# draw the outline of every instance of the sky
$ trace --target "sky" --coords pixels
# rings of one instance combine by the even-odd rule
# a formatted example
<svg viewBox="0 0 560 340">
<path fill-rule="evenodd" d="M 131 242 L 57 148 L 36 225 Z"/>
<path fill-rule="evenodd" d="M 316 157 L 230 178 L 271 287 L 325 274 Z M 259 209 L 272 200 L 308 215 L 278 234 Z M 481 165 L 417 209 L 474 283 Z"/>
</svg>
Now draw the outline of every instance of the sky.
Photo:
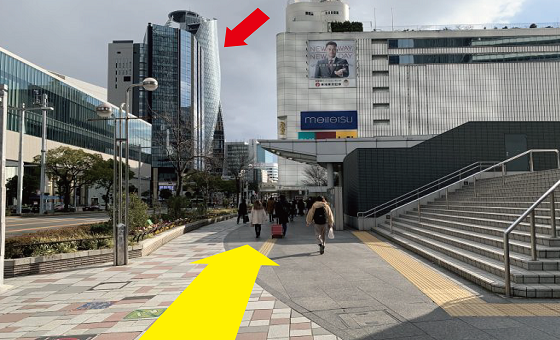
<svg viewBox="0 0 560 340">
<path fill-rule="evenodd" d="M 276 139 L 276 80 L 275 35 L 285 30 L 285 14 L 286 0 L 157 0 L 0 0 L 0 46 L 41 67 L 107 88 L 107 44 L 114 40 L 127 40 L 142 41 L 148 23 L 165 24 L 169 12 L 181 9 L 193 10 L 204 16 L 218 19 L 222 78 L 221 98 L 223 110 L 226 141 L 239 141 L 253 138 Z M 555 23 L 560 21 L 560 0 L 490 0 L 453 1 L 447 0 L 345 0 L 350 6 L 350 20 L 366 22 L 365 29 L 375 24 L 378 28 L 391 26 L 391 11 L 394 26 L 502 23 Z M 247 46 L 223 48 L 226 27 L 232 29 L 257 8 L 261 9 L 271 19 L 246 40 Z"/>
</svg>

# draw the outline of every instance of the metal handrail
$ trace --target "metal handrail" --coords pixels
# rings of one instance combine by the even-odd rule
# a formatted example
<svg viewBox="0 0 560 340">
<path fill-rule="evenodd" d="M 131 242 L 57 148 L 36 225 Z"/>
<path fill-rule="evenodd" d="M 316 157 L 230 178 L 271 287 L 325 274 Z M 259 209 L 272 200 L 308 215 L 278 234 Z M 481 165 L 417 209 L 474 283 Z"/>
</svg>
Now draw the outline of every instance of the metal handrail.
<svg viewBox="0 0 560 340">
<path fill-rule="evenodd" d="M 530 162 L 531 162 L 530 169 L 534 170 L 532 153 L 539 153 L 552 152 L 556 153 L 557 168 L 560 169 L 560 151 L 553 149 L 537 149 L 533 150 L 529 150 L 512 157 L 492 166 L 467 177 L 463 178 L 458 181 L 448 185 L 436 191 L 430 193 L 424 196 L 418 198 L 411 202 L 405 204 L 392 210 L 391 209 L 391 213 L 396 210 L 407 206 L 421 200 L 440 194 L 443 190 L 447 190 L 451 187 L 463 181 L 468 180 L 474 178 L 474 179 L 481 174 L 497 168 L 502 168 L 502 180 L 505 184 L 505 177 L 506 169 L 505 165 L 510 162 L 527 155 L 531 153 Z"/>
<path fill-rule="evenodd" d="M 531 242 L 531 251 L 532 261 L 536 261 L 538 258 L 536 246 L 535 210 L 548 196 L 550 196 L 551 222 L 551 238 L 557 238 L 555 202 L 554 190 L 560 186 L 560 179 L 549 189 L 516 220 L 508 227 L 504 233 L 504 259 L 505 275 L 504 273 L 506 295 L 511 297 L 511 282 L 510 273 L 511 269 L 509 251 L 509 235 L 530 213 L 530 224 L 531 228 L 530 232 Z"/>
<path fill-rule="evenodd" d="M 510 260 L 509 257 L 509 235 L 514 228 L 531 213 L 531 252 L 533 260 L 537 260 L 535 221 L 535 215 L 534 210 L 549 194 L 551 198 L 551 237 L 556 238 L 557 236 L 555 214 L 555 202 L 554 191 L 560 184 L 560 180 L 544 194 L 523 214 L 504 232 L 504 258 L 506 295 L 511 296 Z M 560 152 L 556 149 L 537 149 L 524 152 L 488 168 L 431 193 L 405 204 L 390 211 L 390 230 L 393 234 L 393 214 L 396 210 L 401 209 L 409 205 L 416 203 L 418 207 L 419 220 L 421 217 L 420 204 L 421 200 L 428 199 L 436 195 L 441 195 L 444 189 L 447 197 L 449 188 L 458 184 L 463 181 L 473 179 L 476 184 L 476 177 L 485 172 L 501 167 L 502 171 L 502 183 L 505 184 L 506 164 L 512 161 L 525 156 L 529 153 L 530 167 L 530 171 L 534 172 L 534 153 L 556 153 L 557 163 L 557 168 L 560 169 Z"/>
<path fill-rule="evenodd" d="M 455 177 L 459 176 L 460 180 L 462 180 L 462 175 L 478 168 L 481 170 L 483 165 L 494 164 L 499 162 L 488 162 L 480 161 L 471 164 L 453 172 L 411 191 L 364 212 L 359 212 L 356 216 L 368 218 L 366 217 L 374 216 L 380 211 L 394 205 L 397 205 L 402 202 L 417 196 L 421 193 L 434 188 L 442 183 L 447 181 Z"/>
</svg>

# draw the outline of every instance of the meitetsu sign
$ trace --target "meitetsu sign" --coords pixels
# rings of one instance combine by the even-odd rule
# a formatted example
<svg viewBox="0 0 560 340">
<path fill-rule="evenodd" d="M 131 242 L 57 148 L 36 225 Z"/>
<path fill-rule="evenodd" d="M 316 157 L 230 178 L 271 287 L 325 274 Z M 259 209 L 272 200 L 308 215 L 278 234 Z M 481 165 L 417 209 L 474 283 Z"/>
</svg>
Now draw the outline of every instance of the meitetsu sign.
<svg viewBox="0 0 560 340">
<path fill-rule="evenodd" d="M 357 130 L 358 126 L 357 121 L 357 111 L 301 111 L 301 130 Z"/>
</svg>

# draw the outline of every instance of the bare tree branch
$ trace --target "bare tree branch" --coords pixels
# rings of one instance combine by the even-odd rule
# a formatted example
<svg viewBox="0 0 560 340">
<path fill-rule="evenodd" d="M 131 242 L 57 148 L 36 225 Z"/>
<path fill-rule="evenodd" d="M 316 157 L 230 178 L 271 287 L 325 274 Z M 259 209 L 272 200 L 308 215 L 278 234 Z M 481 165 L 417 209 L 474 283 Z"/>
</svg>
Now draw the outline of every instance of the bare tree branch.
<svg viewBox="0 0 560 340">
<path fill-rule="evenodd" d="M 305 185 L 316 186 L 327 186 L 327 173 L 326 169 L 316 164 L 307 167 L 304 171 L 305 180 L 303 181 Z"/>
</svg>

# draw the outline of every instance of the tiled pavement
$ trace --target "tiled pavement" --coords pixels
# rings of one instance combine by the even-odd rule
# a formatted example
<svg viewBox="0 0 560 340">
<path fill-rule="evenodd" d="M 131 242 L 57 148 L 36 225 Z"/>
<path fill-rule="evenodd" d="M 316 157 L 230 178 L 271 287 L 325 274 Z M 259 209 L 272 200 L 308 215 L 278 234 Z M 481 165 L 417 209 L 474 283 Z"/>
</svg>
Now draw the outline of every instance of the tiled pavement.
<svg viewBox="0 0 560 340">
<path fill-rule="evenodd" d="M 113 267 L 109 264 L 59 273 L 22 277 L 4 280 L 13 288 L 0 294 L 0 339 L 34 339 L 51 336 L 79 336 L 83 339 L 108 340 L 112 339 L 127 340 L 137 339 L 195 278 L 206 266 L 189 263 L 224 251 L 223 241 L 226 236 L 237 228 L 232 219 L 188 233 L 172 241 L 147 257 L 131 260 L 127 267 Z M 260 287 L 255 285 L 236 339 L 243 340 L 255 339 L 300 340 L 333 340 L 338 338 L 276 299 Z"/>
<path fill-rule="evenodd" d="M 389 244 L 362 240 L 357 233 L 350 231 L 337 232 L 334 240 L 328 240 L 325 255 L 319 255 L 312 228 L 306 227 L 302 218 L 298 217 L 295 222 L 289 224 L 287 237 L 276 241 L 268 256 L 280 266 L 274 267 L 262 267 L 257 280 L 258 284 L 294 310 L 345 340 L 367 340 L 380 339 L 403 340 L 457 340 L 461 339 L 494 340 L 560 340 L 560 319 L 555 311 L 560 309 L 560 301 L 537 299 L 509 299 L 489 292 L 409 252 L 397 249 Z M 251 228 L 239 228 L 229 234 L 225 241 L 227 250 L 248 243 L 256 248 L 250 240 L 254 238 Z M 266 238 L 270 234 L 268 228 L 264 228 L 262 236 Z"/>
</svg>

